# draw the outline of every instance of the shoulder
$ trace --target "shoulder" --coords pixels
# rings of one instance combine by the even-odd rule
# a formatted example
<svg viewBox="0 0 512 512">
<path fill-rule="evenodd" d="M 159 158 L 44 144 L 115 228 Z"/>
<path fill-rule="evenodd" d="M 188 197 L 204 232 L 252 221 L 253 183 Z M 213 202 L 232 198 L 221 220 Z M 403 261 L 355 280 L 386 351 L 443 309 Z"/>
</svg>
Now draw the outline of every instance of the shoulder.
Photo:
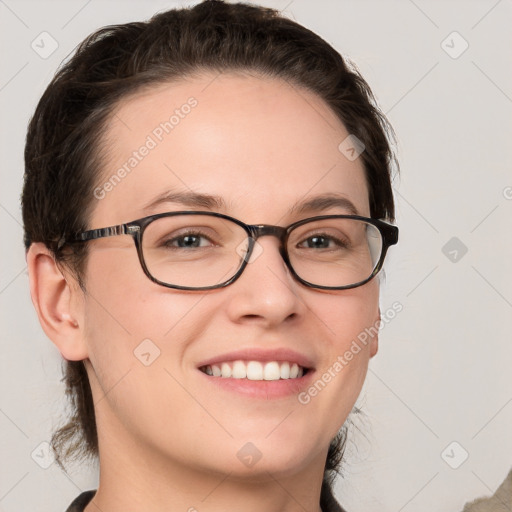
<svg viewBox="0 0 512 512">
<path fill-rule="evenodd" d="M 83 512 L 85 506 L 87 506 L 94 496 L 97 490 L 90 490 L 81 493 L 70 505 L 65 512 Z"/>
<path fill-rule="evenodd" d="M 465 504 L 463 512 L 506 512 L 511 510 L 512 498 L 512 468 L 503 482 L 492 496 L 479 498 Z"/>
</svg>

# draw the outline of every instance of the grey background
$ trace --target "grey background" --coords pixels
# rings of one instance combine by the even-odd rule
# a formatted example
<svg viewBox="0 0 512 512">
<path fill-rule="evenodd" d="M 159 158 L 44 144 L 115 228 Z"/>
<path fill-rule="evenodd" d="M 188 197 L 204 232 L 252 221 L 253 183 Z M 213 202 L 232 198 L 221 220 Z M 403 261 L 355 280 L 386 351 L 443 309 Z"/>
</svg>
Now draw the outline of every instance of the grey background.
<svg viewBox="0 0 512 512">
<path fill-rule="evenodd" d="M 254 2 L 276 7 L 325 38 L 342 53 L 355 61 L 397 131 L 402 174 L 395 186 L 401 240 L 388 261 L 382 291 L 383 312 L 397 300 L 404 308 L 381 332 L 379 353 L 372 361 L 358 404 L 365 413 L 351 433 L 344 479 L 338 481 L 337 495 L 349 512 L 460 511 L 466 501 L 495 492 L 512 465 L 512 397 L 510 332 L 512 325 L 512 150 L 512 78 L 511 74 L 512 6 L 511 0 L 451 1 L 414 0 L 378 1 L 278 0 Z M 22 185 L 24 136 L 28 119 L 60 61 L 88 34 L 103 25 L 146 19 L 154 12 L 190 2 L 69 0 L 65 1 L 0 0 L 0 67 L 1 149 L 0 223 L 2 230 L 0 289 L 1 340 L 0 379 L 0 512 L 35 510 L 49 512 L 63 510 L 80 491 L 97 486 L 97 468 L 81 466 L 66 476 L 51 460 L 45 444 L 65 407 L 59 354 L 40 327 L 30 299 L 23 246 L 19 198 Z M 59 47 L 48 57 L 52 42 L 42 32 L 48 32 Z M 39 45 L 39 54 L 30 45 Z"/>
</svg>

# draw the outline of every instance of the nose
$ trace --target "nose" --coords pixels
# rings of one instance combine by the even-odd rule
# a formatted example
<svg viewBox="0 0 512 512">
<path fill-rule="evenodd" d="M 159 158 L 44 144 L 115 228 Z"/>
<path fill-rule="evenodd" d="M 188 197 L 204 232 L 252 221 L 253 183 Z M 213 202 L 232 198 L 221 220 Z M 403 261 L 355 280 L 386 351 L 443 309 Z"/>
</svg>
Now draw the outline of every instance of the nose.
<svg viewBox="0 0 512 512">
<path fill-rule="evenodd" d="M 279 240 L 271 235 L 258 238 L 250 260 L 242 274 L 234 283 L 230 285 L 231 291 L 228 313 L 232 321 L 237 323 L 244 322 L 255 322 L 267 327 L 276 326 L 283 322 L 302 316 L 306 307 L 300 295 L 301 284 L 294 279 L 281 255 L 279 248 Z"/>
</svg>

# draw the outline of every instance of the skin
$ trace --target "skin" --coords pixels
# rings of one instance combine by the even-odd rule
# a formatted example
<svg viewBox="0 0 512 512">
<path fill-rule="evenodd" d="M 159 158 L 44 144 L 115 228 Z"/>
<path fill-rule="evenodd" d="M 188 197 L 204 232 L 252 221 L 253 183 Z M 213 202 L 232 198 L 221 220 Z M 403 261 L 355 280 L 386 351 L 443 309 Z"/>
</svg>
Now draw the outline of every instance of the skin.
<svg viewBox="0 0 512 512">
<path fill-rule="evenodd" d="M 293 279 L 280 256 L 276 237 L 264 237 L 259 240 L 263 252 L 234 284 L 218 290 L 189 292 L 165 288 L 150 281 L 142 271 L 130 235 L 106 238 L 92 242 L 86 270 L 86 294 L 81 291 L 71 276 L 57 265 L 42 244 L 33 244 L 27 254 L 32 298 L 43 328 L 66 360 L 85 360 L 94 398 L 100 446 L 100 484 L 95 498 L 85 512 L 137 510 L 217 512 L 242 508 L 246 512 L 318 511 L 323 470 L 329 443 L 348 416 L 362 388 L 370 360 L 378 351 L 377 335 L 306 406 L 299 403 L 296 395 L 274 400 L 257 400 L 206 384 L 196 367 L 201 360 L 245 347 L 289 347 L 312 358 L 318 379 L 345 352 L 359 333 L 379 321 L 377 278 L 353 290 L 329 291 L 308 288 Z M 91 199 L 95 204 L 89 228 L 99 228 L 123 223 L 154 213 L 192 209 L 175 203 L 160 204 L 153 212 L 143 212 L 141 207 L 167 189 L 222 195 L 228 206 L 223 212 L 250 224 L 275 224 L 284 226 L 313 215 L 349 213 L 341 207 L 296 216 L 288 211 L 296 201 L 335 191 L 352 201 L 361 215 L 369 216 L 368 188 L 360 158 L 350 162 L 337 148 L 349 133 L 321 99 L 282 80 L 228 73 L 218 76 L 205 74 L 177 83 L 161 85 L 123 100 L 107 128 L 108 154 L 103 177 L 106 181 L 170 114 L 193 96 L 199 103 L 103 200 Z M 161 350 L 160 357 L 146 367 L 134 355 L 135 348 L 147 337 Z M 236 453 L 249 441 L 260 450 L 262 458 L 250 468 L 240 462 Z"/>
</svg>

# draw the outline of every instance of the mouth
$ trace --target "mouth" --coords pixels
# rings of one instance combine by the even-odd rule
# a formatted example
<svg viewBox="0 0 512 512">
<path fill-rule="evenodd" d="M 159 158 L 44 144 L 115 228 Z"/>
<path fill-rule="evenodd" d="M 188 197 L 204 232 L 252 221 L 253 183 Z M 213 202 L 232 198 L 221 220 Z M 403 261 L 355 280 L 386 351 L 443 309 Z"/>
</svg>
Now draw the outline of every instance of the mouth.
<svg viewBox="0 0 512 512">
<path fill-rule="evenodd" d="M 249 347 L 235 352 L 220 354 L 209 359 L 199 362 L 196 367 L 203 383 L 212 389 L 246 398 L 265 400 L 278 399 L 289 400 L 311 385 L 317 372 L 314 367 L 314 359 L 310 356 L 285 347 L 277 347 L 270 350 L 257 347 Z"/>
<path fill-rule="evenodd" d="M 253 381 L 272 381 L 300 379 L 311 370 L 292 361 L 268 361 L 246 360 L 237 360 L 198 367 L 200 371 L 211 377 L 230 379 L 243 379 Z"/>
</svg>

